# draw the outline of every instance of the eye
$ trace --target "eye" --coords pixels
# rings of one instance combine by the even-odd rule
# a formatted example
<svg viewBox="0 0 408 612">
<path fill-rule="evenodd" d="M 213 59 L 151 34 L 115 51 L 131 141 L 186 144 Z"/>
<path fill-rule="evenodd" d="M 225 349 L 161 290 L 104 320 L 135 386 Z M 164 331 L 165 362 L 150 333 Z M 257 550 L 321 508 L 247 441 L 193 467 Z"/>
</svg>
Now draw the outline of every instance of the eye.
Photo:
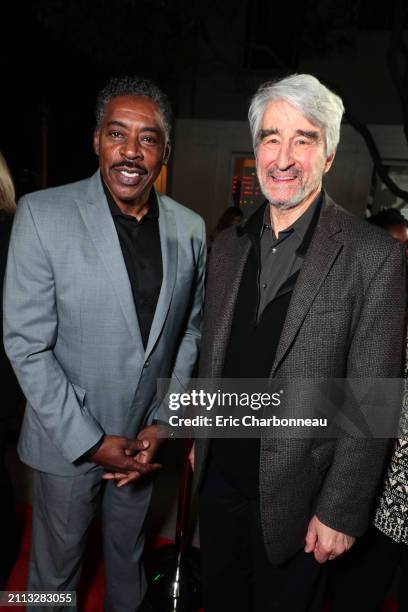
<svg viewBox="0 0 408 612">
<path fill-rule="evenodd" d="M 152 135 L 145 134 L 144 136 L 143 134 L 142 141 L 145 143 L 151 145 L 156 145 L 158 142 L 158 140 L 156 136 Z"/>
<path fill-rule="evenodd" d="M 279 139 L 276 137 L 268 137 L 270 138 L 266 138 L 263 142 L 264 145 L 273 146 L 278 145 L 279 143 Z"/>
<path fill-rule="evenodd" d="M 109 136 L 115 139 L 122 137 L 122 133 L 116 130 L 112 130 L 109 132 Z"/>
</svg>

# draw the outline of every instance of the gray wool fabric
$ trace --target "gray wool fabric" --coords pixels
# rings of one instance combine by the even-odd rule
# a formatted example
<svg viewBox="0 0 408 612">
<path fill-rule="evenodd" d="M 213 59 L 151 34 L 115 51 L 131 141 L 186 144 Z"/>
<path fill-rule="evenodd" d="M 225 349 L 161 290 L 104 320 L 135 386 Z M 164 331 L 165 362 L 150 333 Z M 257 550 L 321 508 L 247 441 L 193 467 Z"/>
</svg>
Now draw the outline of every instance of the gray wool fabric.
<svg viewBox="0 0 408 612">
<path fill-rule="evenodd" d="M 400 245 L 381 230 L 348 213 L 325 195 L 319 219 L 294 290 L 270 375 L 286 382 L 290 390 L 290 378 L 398 378 L 401 374 L 405 310 L 405 259 Z M 282 563 L 303 546 L 308 524 L 314 514 L 329 527 L 357 537 L 364 533 L 389 444 L 386 440 L 357 438 L 325 439 L 276 439 L 264 428 L 261 441 L 259 474 L 261 514 L 264 537 L 271 562 Z M 199 373 L 202 378 L 221 377 L 238 291 L 251 246 L 249 238 L 232 228 L 222 233 L 213 246 L 209 266 Z M 208 441 L 196 440 L 196 482 L 201 481 L 208 451 Z"/>
</svg>

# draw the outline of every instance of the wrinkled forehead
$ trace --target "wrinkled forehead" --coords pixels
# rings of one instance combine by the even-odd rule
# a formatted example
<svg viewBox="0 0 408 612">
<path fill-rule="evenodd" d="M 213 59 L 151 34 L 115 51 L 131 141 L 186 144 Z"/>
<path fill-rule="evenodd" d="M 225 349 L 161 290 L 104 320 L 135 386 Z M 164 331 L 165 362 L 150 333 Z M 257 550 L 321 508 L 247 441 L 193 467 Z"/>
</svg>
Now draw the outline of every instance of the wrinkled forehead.
<svg viewBox="0 0 408 612">
<path fill-rule="evenodd" d="M 263 112 L 260 129 L 274 129 L 278 130 L 287 129 L 298 130 L 296 129 L 305 130 L 316 131 L 322 134 L 324 131 L 322 127 L 318 125 L 316 121 L 307 116 L 304 112 L 292 104 L 284 100 L 273 100 L 266 105 Z"/>
</svg>

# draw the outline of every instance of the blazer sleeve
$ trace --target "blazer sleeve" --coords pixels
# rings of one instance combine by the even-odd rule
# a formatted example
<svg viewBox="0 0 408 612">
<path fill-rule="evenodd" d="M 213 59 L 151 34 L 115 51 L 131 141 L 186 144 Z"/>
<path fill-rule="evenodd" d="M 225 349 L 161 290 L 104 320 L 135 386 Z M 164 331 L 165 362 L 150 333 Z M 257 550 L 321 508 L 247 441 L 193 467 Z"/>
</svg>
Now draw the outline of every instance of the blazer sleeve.
<svg viewBox="0 0 408 612">
<path fill-rule="evenodd" d="M 167 393 L 174 392 L 184 392 L 189 386 L 189 381 L 194 372 L 194 369 L 197 363 L 201 336 L 201 328 L 203 312 L 204 293 L 204 289 L 206 270 L 206 260 L 207 250 L 206 245 L 205 224 L 201 219 L 201 233 L 196 264 L 194 290 L 192 296 L 191 305 L 184 332 L 181 339 L 170 378 L 170 383 Z M 168 411 L 166 402 L 159 404 L 154 418 L 164 423 L 168 423 Z"/>
<path fill-rule="evenodd" d="M 39 421 L 53 443 L 68 461 L 73 462 L 98 442 L 104 431 L 87 411 L 84 404 L 84 391 L 70 382 L 53 352 L 58 336 L 58 311 L 52 263 L 42 242 L 27 197 L 20 200 L 18 205 L 10 242 L 4 290 L 4 343 L 6 351 L 29 405 L 27 409 L 34 410 Z"/>
<path fill-rule="evenodd" d="M 405 287 L 406 283 L 405 256 L 399 244 L 393 244 L 392 249 L 377 270 L 366 291 L 363 307 L 352 339 L 348 357 L 348 378 L 400 378 L 402 370 L 402 358 L 405 333 L 404 326 L 406 306 Z M 377 438 L 344 438 L 337 439 L 333 460 L 317 500 L 316 515 L 326 525 L 341 532 L 360 537 L 367 528 L 377 489 L 383 470 L 389 448 L 389 440 Z M 389 401 L 399 401 L 397 385 L 395 385 L 396 395 Z M 378 409 L 387 410 L 387 406 L 382 406 Z"/>
</svg>

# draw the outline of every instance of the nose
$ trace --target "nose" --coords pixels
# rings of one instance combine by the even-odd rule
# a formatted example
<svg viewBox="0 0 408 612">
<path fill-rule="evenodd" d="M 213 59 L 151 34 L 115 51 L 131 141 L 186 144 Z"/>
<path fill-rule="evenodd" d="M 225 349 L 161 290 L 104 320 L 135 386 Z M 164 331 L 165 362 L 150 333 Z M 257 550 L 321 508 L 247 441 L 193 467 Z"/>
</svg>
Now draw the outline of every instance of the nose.
<svg viewBox="0 0 408 612">
<path fill-rule="evenodd" d="M 121 155 L 128 160 L 143 159 L 143 153 L 138 139 L 127 139 L 123 144 L 121 151 Z"/>
<path fill-rule="evenodd" d="M 290 143 L 281 142 L 276 158 L 276 164 L 280 170 L 284 170 L 290 168 L 294 163 L 292 151 L 292 147 Z"/>
</svg>

